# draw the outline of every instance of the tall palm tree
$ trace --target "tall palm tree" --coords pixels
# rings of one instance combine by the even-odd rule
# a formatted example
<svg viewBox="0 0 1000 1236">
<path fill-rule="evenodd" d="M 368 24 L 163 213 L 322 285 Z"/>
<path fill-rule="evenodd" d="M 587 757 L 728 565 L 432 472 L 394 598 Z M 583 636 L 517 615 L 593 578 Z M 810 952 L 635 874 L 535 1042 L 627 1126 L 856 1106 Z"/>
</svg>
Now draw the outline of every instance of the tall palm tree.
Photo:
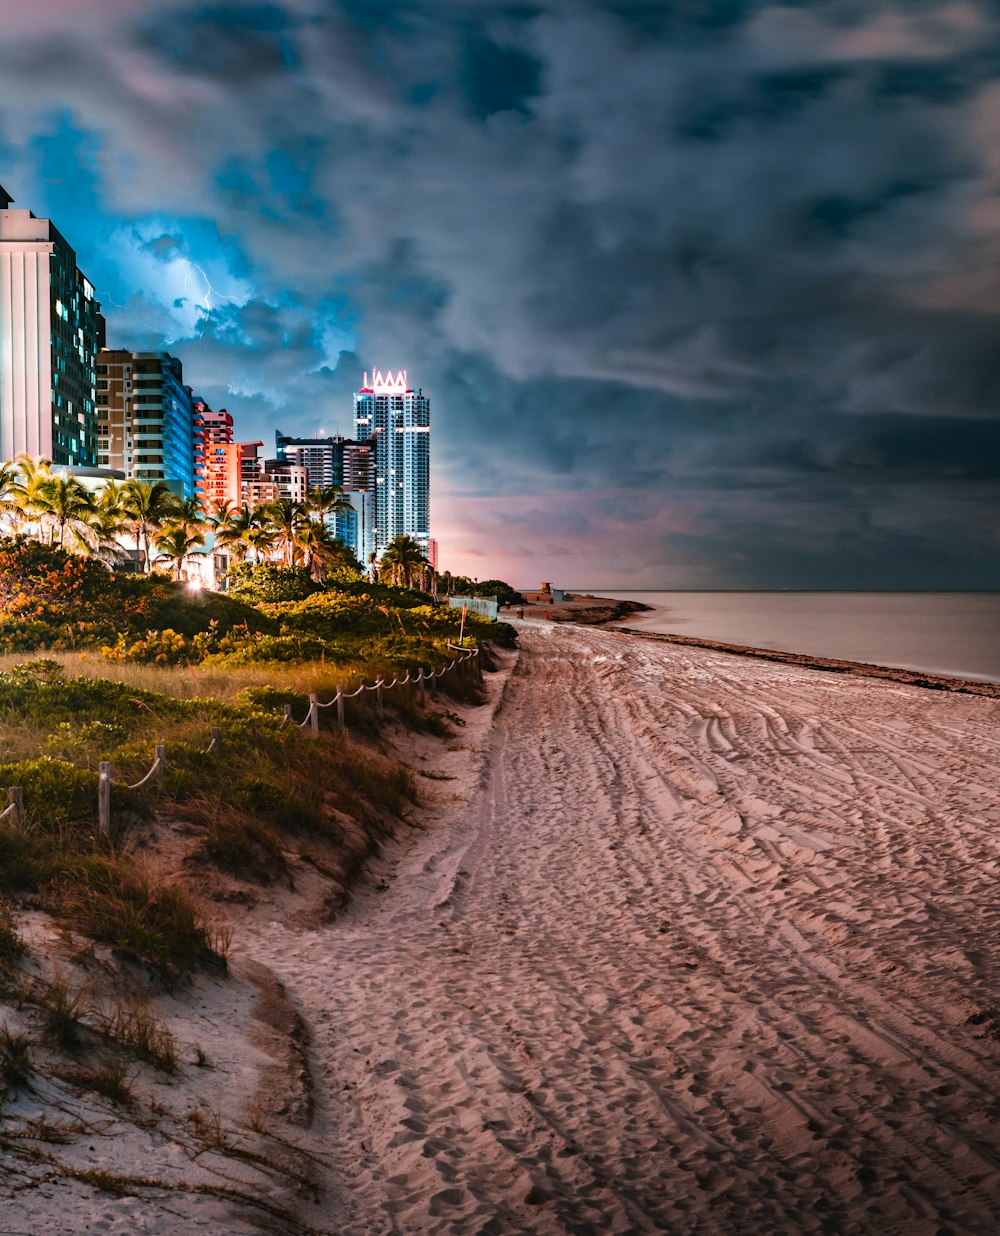
<svg viewBox="0 0 1000 1236">
<path fill-rule="evenodd" d="M 150 535 L 160 529 L 176 516 L 179 502 L 177 497 L 165 482 L 159 480 L 151 482 L 138 479 L 129 479 L 121 487 L 123 517 L 131 525 L 137 545 L 142 545 L 144 571 L 149 572 L 151 564 L 149 549 Z"/>
<path fill-rule="evenodd" d="M 42 512 L 39 502 L 39 490 L 51 476 L 51 460 L 42 456 L 36 457 L 21 453 L 13 462 L 18 478 L 10 483 L 10 497 L 19 507 L 30 530 L 41 539 L 43 531 Z"/>
<path fill-rule="evenodd" d="M 213 518 L 213 527 L 215 542 L 220 548 L 225 548 L 239 561 L 245 561 L 251 548 L 247 538 L 260 521 L 257 512 L 246 505 L 237 508 L 228 504 L 218 507 Z"/>
<path fill-rule="evenodd" d="M 290 567 L 294 564 L 296 541 L 299 533 L 308 519 L 308 510 L 305 504 L 286 498 L 280 498 L 266 504 L 263 509 L 264 518 L 270 522 L 275 534 L 274 541 L 283 548 L 286 566 Z"/>
<path fill-rule="evenodd" d="M 381 560 L 382 570 L 388 573 L 392 582 L 409 588 L 415 572 L 420 571 L 426 564 L 426 559 L 420 544 L 412 536 L 402 535 L 392 539 L 385 548 Z"/>
<path fill-rule="evenodd" d="M 183 522 L 179 521 L 165 526 L 155 537 L 155 543 L 160 552 L 154 561 L 166 561 L 173 564 L 175 579 L 179 580 L 185 563 L 205 542 L 205 535 Z"/>
<path fill-rule="evenodd" d="M 0 522 L 5 533 L 15 533 L 25 517 L 19 482 L 19 471 L 16 464 L 4 461 L 0 466 Z"/>
<path fill-rule="evenodd" d="M 359 567 L 350 548 L 337 538 L 329 527 L 318 519 L 306 520 L 297 532 L 295 545 L 296 553 L 316 581 L 322 582 L 332 568 L 340 568 L 356 577 L 359 572 Z"/>
<path fill-rule="evenodd" d="M 34 507 L 43 523 L 47 523 L 51 531 L 51 540 L 61 548 L 65 548 L 66 534 L 70 532 L 72 548 L 92 548 L 96 541 L 93 525 L 96 508 L 92 495 L 78 479 L 70 475 L 56 474 L 43 478 L 35 487 L 33 499 Z"/>
<path fill-rule="evenodd" d="M 279 535 L 273 524 L 264 517 L 261 508 L 257 508 L 252 514 L 251 524 L 244 534 L 243 539 L 249 550 L 255 562 L 259 563 L 271 556 L 279 539 Z"/>
<path fill-rule="evenodd" d="M 312 514 L 322 523 L 326 524 L 329 516 L 348 511 L 353 509 L 349 500 L 345 497 L 342 487 L 338 485 L 316 485 L 307 490 L 306 501 L 307 505 Z"/>
</svg>

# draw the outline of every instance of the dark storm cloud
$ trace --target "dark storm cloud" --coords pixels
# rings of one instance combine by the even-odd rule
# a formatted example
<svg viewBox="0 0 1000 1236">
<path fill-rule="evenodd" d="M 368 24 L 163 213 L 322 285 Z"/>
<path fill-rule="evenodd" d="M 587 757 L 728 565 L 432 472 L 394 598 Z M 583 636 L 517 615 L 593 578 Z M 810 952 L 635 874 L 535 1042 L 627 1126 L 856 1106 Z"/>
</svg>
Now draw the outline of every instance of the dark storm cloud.
<svg viewBox="0 0 1000 1236">
<path fill-rule="evenodd" d="M 349 393 L 364 366 L 403 366 L 434 397 L 438 524 L 457 537 L 459 514 L 487 550 L 518 544 L 524 561 L 593 563 L 594 577 L 621 583 L 646 570 L 645 583 L 895 583 L 996 584 L 999 549 L 994 533 L 1000 229 L 1000 41 L 994 6 L 973 2 L 681 3 L 545 0 L 532 4 L 296 0 L 261 4 L 92 1 L 83 31 L 68 0 L 12 1 L 0 58 L 0 143 L 11 156 L 10 189 L 53 214 L 106 286 L 115 337 L 145 347 L 169 339 L 201 392 L 230 406 L 248 435 L 349 427 Z M 87 185 L 86 214 L 70 209 L 74 181 Z"/>
</svg>

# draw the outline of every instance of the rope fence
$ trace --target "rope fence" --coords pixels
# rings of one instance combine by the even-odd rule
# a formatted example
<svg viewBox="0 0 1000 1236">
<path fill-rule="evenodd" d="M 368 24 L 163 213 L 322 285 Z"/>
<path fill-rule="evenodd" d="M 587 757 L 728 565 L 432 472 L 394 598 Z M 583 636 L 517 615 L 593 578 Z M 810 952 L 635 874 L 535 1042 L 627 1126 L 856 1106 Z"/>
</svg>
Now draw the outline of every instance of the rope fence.
<svg viewBox="0 0 1000 1236">
<path fill-rule="evenodd" d="M 418 684 L 423 698 L 428 682 L 436 693 L 437 679 L 474 659 L 480 678 L 482 674 L 478 648 L 465 648 L 447 643 L 447 648 L 460 654 L 448 664 L 432 671 L 421 667 L 415 674 L 408 670 L 402 680 L 396 675 L 390 683 L 379 677 L 374 684 L 361 683 L 352 693 L 339 686 L 333 699 L 321 703 L 316 693 L 309 693 L 309 709 L 303 722 L 293 722 L 291 704 L 283 705 L 282 726 L 290 722 L 316 738 L 319 734 L 319 717 L 321 709 L 337 706 L 337 729 L 346 733 L 344 702 L 359 696 L 366 691 L 375 693 L 377 713 L 380 720 L 384 719 L 383 691 L 410 684 Z M 143 777 L 131 784 L 113 781 L 110 761 L 100 761 L 98 765 L 98 820 L 100 833 L 111 835 L 111 799 L 113 786 L 130 791 L 140 790 L 151 784 L 162 790 L 167 766 L 166 744 L 155 744 L 153 764 Z M 25 821 L 23 787 L 11 786 L 8 790 L 8 805 L 0 814 L 0 821 L 10 818 L 14 827 L 20 829 Z M 213 725 L 209 743 L 203 754 L 210 754 L 221 747 L 221 730 Z"/>
</svg>

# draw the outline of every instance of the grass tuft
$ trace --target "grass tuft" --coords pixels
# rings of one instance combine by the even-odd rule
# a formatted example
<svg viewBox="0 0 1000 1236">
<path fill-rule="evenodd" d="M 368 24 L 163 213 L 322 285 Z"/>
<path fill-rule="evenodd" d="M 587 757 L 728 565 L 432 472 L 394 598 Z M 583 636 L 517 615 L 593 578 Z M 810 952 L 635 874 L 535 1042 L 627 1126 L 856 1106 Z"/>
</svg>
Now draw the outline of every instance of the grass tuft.
<svg viewBox="0 0 1000 1236">
<path fill-rule="evenodd" d="M 11 907 L 8 901 L 0 895 L 0 977 L 4 971 L 10 971 L 19 959 L 26 955 L 27 949 L 18 931 Z"/>
<path fill-rule="evenodd" d="M 109 1056 L 99 1064 L 87 1070 L 74 1074 L 72 1080 L 85 1088 L 101 1095 L 118 1105 L 125 1106 L 133 1100 L 135 1078 L 130 1074 L 128 1065 L 117 1056 Z"/>
<path fill-rule="evenodd" d="M 11 1030 L 6 1021 L 0 1027 L 0 1087 L 5 1092 L 25 1087 L 32 1070 L 30 1059 L 30 1040 L 27 1034 Z"/>
<path fill-rule="evenodd" d="M 104 1034 L 118 1046 L 128 1050 L 139 1059 L 151 1064 L 167 1074 L 175 1074 L 178 1062 L 176 1041 L 164 1022 L 160 1021 L 144 1006 L 136 1002 L 120 1002 L 103 1018 L 102 1029 Z"/>
<path fill-rule="evenodd" d="M 83 989 L 71 990 L 68 981 L 60 975 L 47 984 L 35 984 L 31 990 L 31 1001 L 42 1012 L 45 1040 L 65 1052 L 76 1052 L 81 1046 L 82 1017 L 84 1012 L 84 993 Z"/>
<path fill-rule="evenodd" d="M 165 976 L 186 974 L 197 967 L 221 963 L 221 959 L 211 948 L 205 927 L 200 922 L 191 899 L 178 887 L 157 885 L 134 862 L 115 854 L 85 856 L 51 888 L 58 912 L 74 927 L 158 968 Z"/>
</svg>

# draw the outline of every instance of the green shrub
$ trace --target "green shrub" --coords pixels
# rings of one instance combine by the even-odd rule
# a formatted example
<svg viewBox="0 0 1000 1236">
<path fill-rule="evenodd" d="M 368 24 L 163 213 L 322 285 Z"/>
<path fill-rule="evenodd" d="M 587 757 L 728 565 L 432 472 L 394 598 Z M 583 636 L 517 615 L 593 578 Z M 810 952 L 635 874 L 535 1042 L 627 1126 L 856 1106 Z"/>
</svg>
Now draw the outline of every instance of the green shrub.
<svg viewBox="0 0 1000 1236">
<path fill-rule="evenodd" d="M 97 773 L 83 769 L 67 761 L 44 755 L 36 759 L 0 764 L 0 788 L 15 785 L 22 787 L 26 815 L 47 827 L 63 823 L 91 820 L 97 816 Z"/>
<path fill-rule="evenodd" d="M 303 715 L 308 706 L 308 693 L 269 686 L 243 688 L 236 696 L 237 703 L 256 709 L 282 714 L 284 704 L 291 704 L 296 711 L 301 711 Z"/>
<path fill-rule="evenodd" d="M 124 634 L 119 635 L 115 645 L 106 645 L 101 648 L 102 655 L 110 659 L 122 661 L 165 665 L 188 664 L 203 658 L 197 654 L 193 641 L 170 628 L 158 631 L 149 630 L 144 637 L 133 639 Z"/>
<path fill-rule="evenodd" d="M 205 658 L 207 664 L 234 665 L 244 665 L 273 662 L 288 663 L 327 660 L 334 661 L 343 654 L 337 646 L 322 639 L 293 634 L 272 635 L 260 634 L 234 641 L 220 641 L 217 651 Z"/>
<path fill-rule="evenodd" d="M 43 661 L 21 663 L 0 674 L 0 711 L 20 718 L 39 728 L 49 729 L 62 720 L 78 726 L 88 719 L 108 724 L 121 724 L 134 729 L 138 722 L 147 729 L 150 713 L 162 719 L 178 719 L 194 711 L 189 703 L 172 696 L 144 691 L 121 682 L 83 676 L 65 678 L 60 674 L 40 675 L 35 666 L 51 664 Z"/>
<path fill-rule="evenodd" d="M 322 586 L 314 581 L 307 567 L 297 566 L 290 567 L 278 564 L 265 562 L 256 564 L 244 563 L 230 569 L 226 581 L 228 596 L 253 606 L 271 602 L 298 601 L 322 590 Z"/>
</svg>

